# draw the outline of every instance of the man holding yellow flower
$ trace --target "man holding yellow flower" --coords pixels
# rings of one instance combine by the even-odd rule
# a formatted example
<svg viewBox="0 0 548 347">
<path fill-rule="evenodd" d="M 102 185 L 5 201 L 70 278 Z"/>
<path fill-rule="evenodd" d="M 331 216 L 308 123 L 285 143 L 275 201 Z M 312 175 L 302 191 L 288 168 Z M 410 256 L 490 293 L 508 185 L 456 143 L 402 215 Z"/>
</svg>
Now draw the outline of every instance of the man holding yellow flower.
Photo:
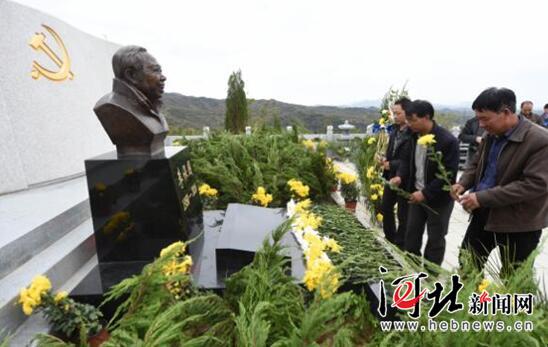
<svg viewBox="0 0 548 347">
<path fill-rule="evenodd" d="M 421 100 L 414 100 L 406 113 L 407 124 L 415 134 L 410 143 L 410 149 L 400 165 L 397 176 L 392 179 L 391 183 L 400 185 L 402 177 L 408 177 L 407 184 L 403 187 L 410 192 L 406 235 L 404 245 L 405 250 L 420 256 L 424 231 L 426 224 L 428 237 L 424 254 L 425 259 L 440 265 L 443 261 L 445 250 L 445 236 L 448 231 L 450 217 L 453 209 L 454 203 L 449 194 L 450 187 L 444 177 L 444 171 L 448 174 L 450 183 L 454 183 L 457 174 L 459 159 L 459 151 L 458 140 L 447 130 L 436 124 L 434 120 L 434 108 L 429 102 Z M 434 153 L 441 153 L 441 159 L 439 163 L 434 158 Z"/>
</svg>

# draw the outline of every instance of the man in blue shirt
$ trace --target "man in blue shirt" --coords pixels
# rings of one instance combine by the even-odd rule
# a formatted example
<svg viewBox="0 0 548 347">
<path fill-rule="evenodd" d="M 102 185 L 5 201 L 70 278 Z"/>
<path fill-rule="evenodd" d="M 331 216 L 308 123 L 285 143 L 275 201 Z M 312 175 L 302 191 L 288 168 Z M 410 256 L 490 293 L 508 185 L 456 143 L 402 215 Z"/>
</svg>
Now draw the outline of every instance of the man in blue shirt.
<svg viewBox="0 0 548 347">
<path fill-rule="evenodd" d="M 489 151 L 486 167 L 484 172 L 483 177 L 479 183 L 475 188 L 474 191 L 482 191 L 496 186 L 497 162 L 501 151 L 508 141 L 510 136 L 516 128 L 520 121 L 519 119 L 517 124 L 503 134 L 499 136 L 495 136 L 494 140 Z"/>
</svg>

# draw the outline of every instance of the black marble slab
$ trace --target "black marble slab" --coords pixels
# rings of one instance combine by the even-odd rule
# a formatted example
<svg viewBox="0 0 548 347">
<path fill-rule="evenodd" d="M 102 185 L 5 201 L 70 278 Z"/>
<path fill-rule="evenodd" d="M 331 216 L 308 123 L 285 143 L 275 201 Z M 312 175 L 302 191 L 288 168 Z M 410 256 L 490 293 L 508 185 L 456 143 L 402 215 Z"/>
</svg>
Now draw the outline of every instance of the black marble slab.
<svg viewBox="0 0 548 347">
<path fill-rule="evenodd" d="M 261 248 L 265 239 L 272 241 L 271 233 L 286 220 L 285 209 L 277 208 L 266 208 L 257 206 L 241 204 L 229 204 L 227 208 L 220 234 L 215 248 L 217 276 L 222 281 L 229 276 L 252 262 L 256 252 Z M 304 266 L 302 252 L 292 233 L 288 232 L 283 237 L 280 244 L 284 247 L 281 253 L 290 260 L 291 267 L 287 272 L 300 281 L 304 274 Z"/>
</svg>

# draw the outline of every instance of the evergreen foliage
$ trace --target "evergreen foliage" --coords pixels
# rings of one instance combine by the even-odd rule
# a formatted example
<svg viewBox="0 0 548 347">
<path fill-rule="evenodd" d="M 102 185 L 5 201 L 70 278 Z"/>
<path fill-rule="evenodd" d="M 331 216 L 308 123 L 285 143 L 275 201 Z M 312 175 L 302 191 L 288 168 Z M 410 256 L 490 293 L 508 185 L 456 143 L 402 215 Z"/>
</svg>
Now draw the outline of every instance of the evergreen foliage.
<svg viewBox="0 0 548 347">
<path fill-rule="evenodd" d="M 245 84 L 242 78 L 240 69 L 236 72 L 233 72 L 229 78 L 228 85 L 228 89 L 226 101 L 225 126 L 226 130 L 236 134 L 244 131 L 248 121 L 248 114 L 246 94 L 244 88 Z"/>
<path fill-rule="evenodd" d="M 284 207 L 291 196 L 286 182 L 292 179 L 298 179 L 310 187 L 310 196 L 315 202 L 329 199 L 330 189 L 335 183 L 335 177 L 326 164 L 326 149 L 308 150 L 299 141 L 298 133 L 277 132 L 269 129 L 254 132 L 249 136 L 235 136 L 225 133 L 213 134 L 208 141 L 194 141 L 189 143 L 191 150 L 191 158 L 194 171 L 200 181 L 208 184 L 219 191 L 216 208 L 224 208 L 229 203 L 249 203 L 258 186 L 264 187 L 274 198 L 269 207 Z"/>
</svg>

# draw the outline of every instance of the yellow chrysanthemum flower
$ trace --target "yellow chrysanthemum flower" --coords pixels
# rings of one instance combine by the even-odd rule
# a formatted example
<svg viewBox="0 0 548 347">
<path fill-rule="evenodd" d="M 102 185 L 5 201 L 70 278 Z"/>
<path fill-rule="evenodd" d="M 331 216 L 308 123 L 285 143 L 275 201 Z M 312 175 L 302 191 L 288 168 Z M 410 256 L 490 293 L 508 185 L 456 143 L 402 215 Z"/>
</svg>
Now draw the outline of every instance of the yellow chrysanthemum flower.
<svg viewBox="0 0 548 347">
<path fill-rule="evenodd" d="M 178 274 L 184 273 L 188 273 L 190 270 L 192 266 L 193 262 L 191 257 L 187 255 L 182 262 L 180 261 L 175 259 L 163 266 L 162 271 L 166 276 L 172 276 Z"/>
<path fill-rule="evenodd" d="M 172 253 L 178 256 L 182 255 L 185 251 L 186 249 L 186 245 L 183 241 L 178 241 L 173 243 L 162 249 L 160 253 L 160 257 L 162 257 Z"/>
<path fill-rule="evenodd" d="M 210 185 L 203 183 L 199 188 L 199 193 L 201 196 L 208 197 L 216 197 L 218 194 L 218 190 L 209 186 Z"/>
<path fill-rule="evenodd" d="M 315 149 L 315 143 L 311 140 L 303 140 L 302 143 L 308 150 L 312 150 Z"/>
<path fill-rule="evenodd" d="M 185 273 L 186 273 L 190 272 L 193 262 L 191 256 L 187 255 L 181 264 L 181 271 Z"/>
<path fill-rule="evenodd" d="M 375 137 L 371 137 L 367 140 L 367 144 L 370 145 L 374 144 L 376 142 L 376 138 Z"/>
<path fill-rule="evenodd" d="M 336 240 L 330 238 L 326 238 L 323 242 L 324 242 L 325 246 L 335 253 L 339 253 L 342 249 L 342 248 L 336 241 Z"/>
<path fill-rule="evenodd" d="M 308 196 L 309 192 L 309 186 L 305 185 L 300 181 L 294 179 L 290 179 L 287 183 L 290 187 L 290 191 L 300 198 L 305 198 Z"/>
<path fill-rule="evenodd" d="M 371 190 L 375 190 L 379 191 L 383 189 L 383 186 L 380 184 L 371 184 L 370 187 Z"/>
<path fill-rule="evenodd" d="M 308 290 L 311 291 L 315 289 L 319 285 L 324 274 L 329 273 L 333 269 L 333 265 L 328 259 L 322 258 L 318 258 L 314 261 L 307 263 L 307 268 L 303 280 Z"/>
<path fill-rule="evenodd" d="M 36 288 L 38 291 L 43 292 L 51 289 L 52 286 L 50 281 L 47 277 L 43 275 L 39 275 L 34 278 L 31 284 L 31 288 Z"/>
<path fill-rule="evenodd" d="M 19 303 L 22 304 L 22 309 L 25 314 L 28 315 L 32 314 L 34 308 L 41 304 L 42 300 L 42 295 L 51 289 L 51 282 L 46 276 L 40 275 L 34 278 L 28 288 L 21 289 L 19 297 Z"/>
<path fill-rule="evenodd" d="M 54 298 L 54 302 L 57 304 L 68 296 L 68 293 L 65 291 L 61 291 L 56 294 Z"/>
<path fill-rule="evenodd" d="M 372 194 L 370 197 L 371 201 L 375 201 L 378 200 L 378 195 L 376 194 Z"/>
<path fill-rule="evenodd" d="M 325 245 L 318 236 L 317 238 L 313 238 L 308 241 L 308 247 L 304 253 L 305 257 L 306 255 L 307 262 L 313 262 L 324 254 Z M 311 233 L 306 233 L 310 235 Z"/>
<path fill-rule="evenodd" d="M 20 292 L 19 299 L 19 303 L 23 305 L 22 306 L 23 312 L 27 315 L 33 314 L 32 313 L 33 309 L 35 306 L 39 305 L 41 301 L 40 297 L 37 298 L 35 294 L 30 291 L 26 288 L 22 288 Z"/>
<path fill-rule="evenodd" d="M 481 283 L 479 284 L 478 288 L 478 292 L 481 293 L 490 285 L 490 281 L 486 279 L 483 279 Z"/>
<path fill-rule="evenodd" d="M 262 207 L 267 207 L 269 203 L 273 200 L 273 198 L 271 194 L 267 194 L 265 188 L 260 186 L 259 188 L 258 186 L 256 193 L 252 195 L 252 200 L 259 203 Z"/>
<path fill-rule="evenodd" d="M 315 230 L 320 226 L 322 222 L 322 218 L 318 216 L 311 212 L 307 212 L 299 214 L 295 220 L 294 227 L 296 231 L 303 231 L 308 227 L 309 227 Z"/>
<path fill-rule="evenodd" d="M 375 176 L 375 168 L 376 167 L 372 166 L 368 168 L 366 173 L 366 177 L 370 179 L 374 178 Z"/>
<path fill-rule="evenodd" d="M 306 199 L 299 202 L 295 205 L 295 213 L 297 213 L 298 214 L 307 212 L 307 210 L 311 207 L 312 203 L 313 202 L 309 199 Z"/>
<path fill-rule="evenodd" d="M 308 290 L 312 291 L 319 287 L 321 297 L 326 299 L 332 296 L 338 288 L 340 275 L 334 268 L 331 262 L 325 258 L 319 258 L 314 261 L 307 263 L 307 268 L 303 280 Z"/>
<path fill-rule="evenodd" d="M 379 121 L 379 125 L 381 125 L 381 126 L 385 125 L 385 121 L 386 122 L 384 118 L 380 118 Z"/>
<path fill-rule="evenodd" d="M 341 181 L 342 183 L 347 185 L 356 182 L 357 178 L 357 176 L 351 173 L 343 172 L 342 172 L 337 175 L 337 176 Z"/>
<path fill-rule="evenodd" d="M 418 144 L 423 146 L 427 147 L 436 143 L 435 136 L 434 134 L 428 134 L 420 137 L 417 141 Z"/>
<path fill-rule="evenodd" d="M 165 276 L 171 276 L 178 272 L 178 264 L 176 260 L 173 260 L 169 262 L 162 267 L 162 272 L 163 272 Z"/>
<path fill-rule="evenodd" d="M 378 222 L 383 222 L 383 214 L 379 213 L 376 215 L 376 218 Z"/>
</svg>

